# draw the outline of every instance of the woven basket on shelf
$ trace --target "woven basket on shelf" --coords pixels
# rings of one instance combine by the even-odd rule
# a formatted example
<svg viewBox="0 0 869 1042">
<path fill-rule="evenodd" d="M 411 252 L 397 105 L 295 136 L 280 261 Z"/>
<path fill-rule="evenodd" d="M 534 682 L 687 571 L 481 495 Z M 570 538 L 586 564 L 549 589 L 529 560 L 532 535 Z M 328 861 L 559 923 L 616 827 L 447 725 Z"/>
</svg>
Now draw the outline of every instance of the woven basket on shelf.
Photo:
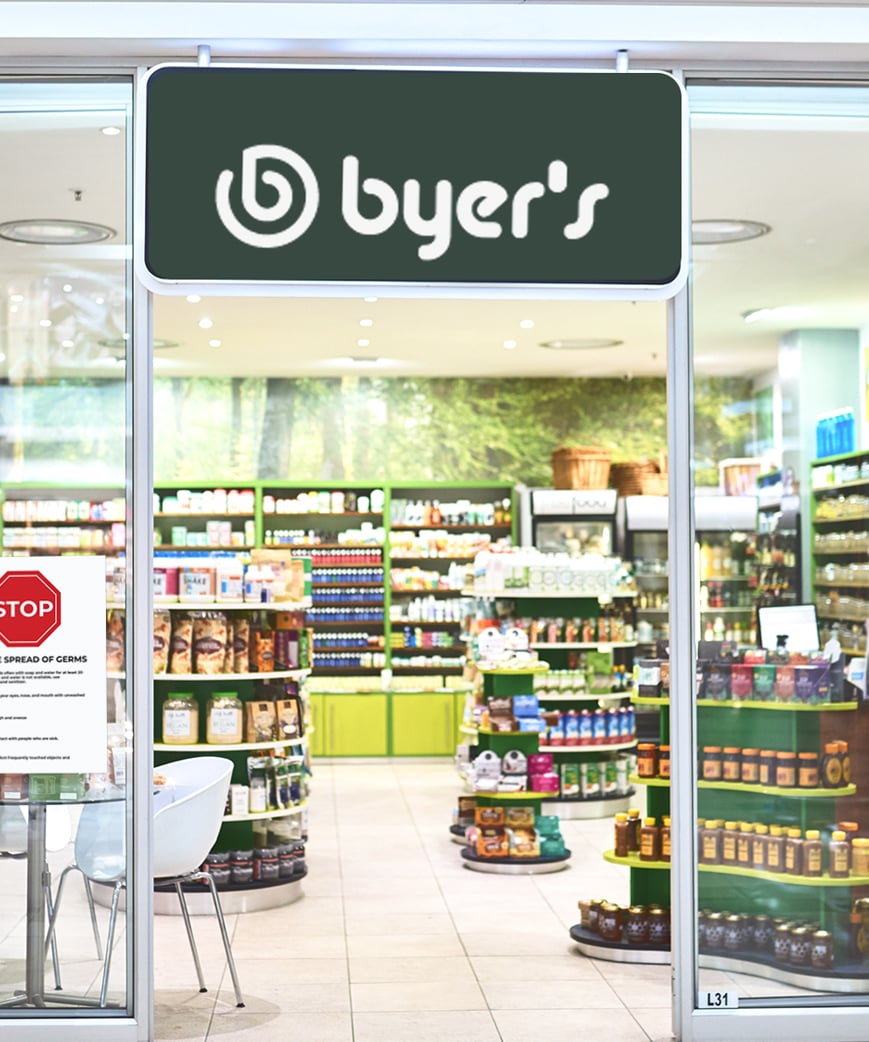
<svg viewBox="0 0 869 1042">
<path fill-rule="evenodd" d="M 595 447 L 562 447 L 552 453 L 553 487 L 557 489 L 604 489 L 608 487 L 610 468 L 610 451 Z"/>
<path fill-rule="evenodd" d="M 651 460 L 643 459 L 643 460 L 615 462 L 611 464 L 610 473 L 610 485 L 623 497 L 643 494 L 643 481 L 645 477 L 659 476 L 658 464 Z"/>
</svg>

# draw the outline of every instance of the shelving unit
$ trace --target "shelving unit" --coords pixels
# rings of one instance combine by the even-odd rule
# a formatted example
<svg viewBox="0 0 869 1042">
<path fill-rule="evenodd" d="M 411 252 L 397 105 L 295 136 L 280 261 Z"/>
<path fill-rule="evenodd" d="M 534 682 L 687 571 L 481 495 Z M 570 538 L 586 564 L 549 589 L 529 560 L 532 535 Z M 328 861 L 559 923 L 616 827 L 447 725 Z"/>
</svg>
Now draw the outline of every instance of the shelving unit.
<svg viewBox="0 0 869 1042">
<path fill-rule="evenodd" d="M 7 556 L 39 556 L 74 553 L 94 553 L 112 555 L 124 552 L 126 536 L 125 527 L 126 506 L 122 489 L 111 487 L 53 488 L 43 486 L 5 484 L 2 493 L 3 551 Z"/>
<path fill-rule="evenodd" d="M 195 482 L 182 485 L 156 485 L 154 491 L 155 550 L 170 550 L 185 554 L 221 550 L 242 551 L 256 546 L 257 493 L 252 485 L 227 485 L 221 482 Z"/>
</svg>

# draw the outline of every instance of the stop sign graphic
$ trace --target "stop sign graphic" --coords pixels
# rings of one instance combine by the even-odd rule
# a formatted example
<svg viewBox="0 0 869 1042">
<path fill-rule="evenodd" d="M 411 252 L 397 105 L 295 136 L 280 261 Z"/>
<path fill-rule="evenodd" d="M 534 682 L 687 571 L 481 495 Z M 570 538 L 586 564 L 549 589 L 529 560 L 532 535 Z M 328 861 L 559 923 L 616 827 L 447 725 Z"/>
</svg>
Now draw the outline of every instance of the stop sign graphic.
<svg viewBox="0 0 869 1042">
<path fill-rule="evenodd" d="M 8 571 L 0 577 L 0 642 L 9 647 L 38 647 L 61 625 L 61 599 L 59 590 L 38 571 Z"/>
</svg>

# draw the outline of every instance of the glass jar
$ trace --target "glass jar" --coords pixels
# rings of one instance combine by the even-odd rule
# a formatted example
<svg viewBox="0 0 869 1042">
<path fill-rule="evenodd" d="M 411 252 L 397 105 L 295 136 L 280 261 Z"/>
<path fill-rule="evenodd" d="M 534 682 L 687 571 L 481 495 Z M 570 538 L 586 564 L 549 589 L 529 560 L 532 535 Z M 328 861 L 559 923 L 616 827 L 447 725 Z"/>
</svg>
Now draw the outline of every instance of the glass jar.
<svg viewBox="0 0 869 1042">
<path fill-rule="evenodd" d="M 791 788 L 796 787 L 797 779 L 797 759 L 794 752 L 783 751 L 776 753 L 776 767 L 775 786 L 781 788 Z"/>
<path fill-rule="evenodd" d="M 811 941 L 810 961 L 813 968 L 824 970 L 830 970 L 833 965 L 833 940 L 831 934 L 825 930 L 817 930 L 812 934 Z"/>
<path fill-rule="evenodd" d="M 721 777 L 723 781 L 734 782 L 739 782 L 741 775 L 741 750 L 737 747 L 724 747 L 722 751 L 721 772 Z"/>
<path fill-rule="evenodd" d="M 756 951 L 769 954 L 772 950 L 775 933 L 775 927 L 770 917 L 763 914 L 759 914 L 754 917 L 752 928 L 752 943 L 753 947 Z"/>
<path fill-rule="evenodd" d="M 612 903 L 606 902 L 600 907 L 599 924 L 599 932 L 602 939 L 613 942 L 621 940 L 622 926 L 621 915 L 622 911 L 619 905 Z"/>
<path fill-rule="evenodd" d="M 658 761 L 657 772 L 659 778 L 666 779 L 670 779 L 670 748 L 669 744 L 665 745 L 662 744 L 659 748 L 658 753 Z"/>
<path fill-rule="evenodd" d="M 822 785 L 827 788 L 836 788 L 842 786 L 842 761 L 839 750 L 839 741 L 834 741 L 825 743 L 824 750 L 824 755 L 821 761 L 820 773 Z"/>
<path fill-rule="evenodd" d="M 231 879 L 232 884 L 237 885 L 251 882 L 253 878 L 253 850 L 237 851 L 232 852 L 230 861 Z"/>
<path fill-rule="evenodd" d="M 648 939 L 650 944 L 662 945 L 669 945 L 671 938 L 670 915 L 668 909 L 660 906 L 650 906 L 648 910 Z"/>
<path fill-rule="evenodd" d="M 789 962 L 796 966 L 804 966 L 809 964 L 812 945 L 812 936 L 807 926 L 795 926 L 790 932 Z"/>
<path fill-rule="evenodd" d="M 740 766 L 740 779 L 743 784 L 757 784 L 759 781 L 759 770 L 760 754 L 758 748 L 743 748 L 742 752 Z"/>
<path fill-rule="evenodd" d="M 869 876 L 869 839 L 860 837 L 851 840 L 851 874 L 859 876 Z"/>
<path fill-rule="evenodd" d="M 198 743 L 199 733 L 198 704 L 193 694 L 171 693 L 164 699 L 162 706 L 162 744 L 189 745 Z"/>
<path fill-rule="evenodd" d="M 774 955 L 777 961 L 782 962 L 790 962 L 791 930 L 792 924 L 788 922 L 780 922 L 775 927 L 773 946 Z"/>
<path fill-rule="evenodd" d="M 819 758 L 817 752 L 800 752 L 798 755 L 798 765 L 797 786 L 803 788 L 817 788 L 819 781 Z"/>
<path fill-rule="evenodd" d="M 627 910 L 624 917 L 623 929 L 624 939 L 631 944 L 646 944 L 649 940 L 649 922 L 647 910 L 643 905 L 632 905 Z"/>
<path fill-rule="evenodd" d="M 725 926 L 725 917 L 723 913 L 719 912 L 712 912 L 706 917 L 705 936 L 706 948 L 711 951 L 715 951 L 723 949 L 724 944 Z"/>
<path fill-rule="evenodd" d="M 776 782 L 777 754 L 775 750 L 764 749 L 759 752 L 759 764 L 758 779 L 760 784 L 766 786 L 774 786 Z"/>
<path fill-rule="evenodd" d="M 702 767 L 702 779 L 708 781 L 720 781 L 722 777 L 722 751 L 721 747 L 715 746 L 707 746 L 703 748 Z"/>
<path fill-rule="evenodd" d="M 657 776 L 658 766 L 657 746 L 653 743 L 639 743 L 636 750 L 637 762 L 637 773 L 640 778 L 653 778 Z"/>
<path fill-rule="evenodd" d="M 230 855 L 228 851 L 221 853 L 212 853 L 206 856 L 205 863 L 205 871 L 208 872 L 214 881 L 215 885 L 219 887 L 228 885 L 231 878 L 231 874 Z"/>
<path fill-rule="evenodd" d="M 725 917 L 724 939 L 723 944 L 724 949 L 730 952 L 742 951 L 744 940 L 744 928 L 743 917 L 738 914 L 732 914 Z"/>
<path fill-rule="evenodd" d="M 232 692 L 221 692 L 213 695 L 208 701 L 207 708 L 206 741 L 210 744 L 240 744 L 243 740 L 243 705 L 237 694 Z"/>
</svg>

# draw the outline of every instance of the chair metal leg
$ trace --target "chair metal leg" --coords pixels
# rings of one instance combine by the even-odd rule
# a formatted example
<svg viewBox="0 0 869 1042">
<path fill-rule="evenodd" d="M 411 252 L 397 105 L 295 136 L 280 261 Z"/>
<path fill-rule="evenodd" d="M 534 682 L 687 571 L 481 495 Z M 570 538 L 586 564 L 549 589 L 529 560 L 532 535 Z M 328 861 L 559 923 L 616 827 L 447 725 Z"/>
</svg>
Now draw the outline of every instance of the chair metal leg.
<svg viewBox="0 0 869 1042">
<path fill-rule="evenodd" d="M 90 879 L 82 873 L 84 887 L 88 904 L 97 955 L 97 957 L 101 962 L 103 959 L 103 951 L 95 909 L 92 887 Z"/>
<path fill-rule="evenodd" d="M 210 890 L 225 950 L 228 966 L 233 984 L 237 1007 L 244 1007 L 244 1002 L 239 983 L 230 942 L 217 889 L 213 877 L 208 873 L 201 873 L 201 876 L 207 884 Z"/>
<path fill-rule="evenodd" d="M 46 941 L 47 946 L 54 943 L 55 928 L 66 878 L 69 872 L 77 868 L 76 864 L 70 864 L 62 870 L 58 883 L 57 891 L 53 901 L 53 908 L 49 907 L 49 920 Z"/>
<path fill-rule="evenodd" d="M 187 906 L 180 881 L 175 881 L 174 886 L 179 902 L 195 966 L 200 988 L 200 992 L 206 992 L 207 988 L 205 984 L 203 973 L 194 936 Z"/>
<path fill-rule="evenodd" d="M 106 1008 L 107 989 L 113 949 L 114 936 L 120 891 L 123 886 L 123 882 L 116 882 L 113 889 L 104 965 L 99 1004 L 100 1008 Z"/>
<path fill-rule="evenodd" d="M 55 984 L 55 990 L 62 990 L 62 985 L 60 977 L 60 970 L 56 934 L 53 928 L 53 918 L 54 914 L 52 897 L 50 884 L 46 882 L 44 889 L 46 908 L 48 915 L 48 920 L 51 925 L 48 932 L 45 946 L 50 947 Z"/>
</svg>

